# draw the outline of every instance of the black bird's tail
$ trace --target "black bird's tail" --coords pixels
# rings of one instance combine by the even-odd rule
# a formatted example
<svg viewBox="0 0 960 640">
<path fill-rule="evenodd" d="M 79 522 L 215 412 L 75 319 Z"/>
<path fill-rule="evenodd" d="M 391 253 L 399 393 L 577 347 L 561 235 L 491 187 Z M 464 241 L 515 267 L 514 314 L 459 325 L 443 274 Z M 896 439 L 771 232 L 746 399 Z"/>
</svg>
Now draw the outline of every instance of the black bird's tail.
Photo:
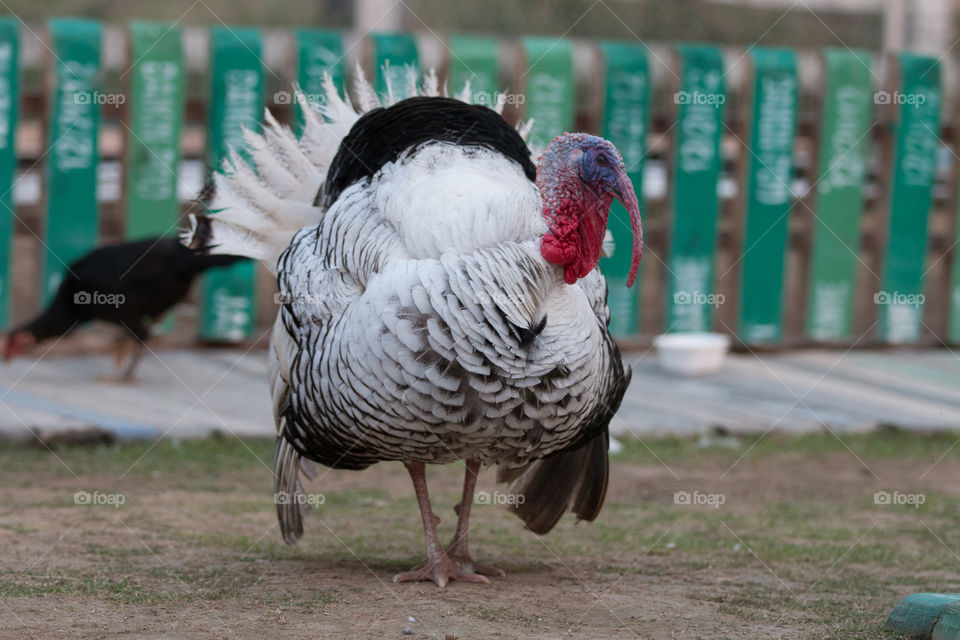
<svg viewBox="0 0 960 640">
<path fill-rule="evenodd" d="M 598 516 L 604 502 L 607 489 L 609 470 L 608 452 L 609 446 L 609 424 L 619 407 L 632 375 L 631 367 L 624 367 L 610 391 L 602 410 L 585 434 L 588 439 L 570 449 L 553 454 L 516 469 L 498 468 L 497 482 L 511 482 L 509 492 L 521 498 L 507 509 L 521 518 L 529 530 L 544 535 L 553 528 L 568 508 L 581 520 L 592 521 Z M 611 338 L 609 344 L 616 361 L 620 361 L 619 351 Z"/>
<path fill-rule="evenodd" d="M 192 274 L 197 275 L 211 268 L 228 266 L 247 258 L 235 255 L 222 255 L 218 254 L 214 255 L 208 254 L 201 250 L 188 248 L 180 245 L 182 249 L 180 253 L 181 259 L 181 267 L 186 271 Z"/>
<path fill-rule="evenodd" d="M 569 507 L 579 519 L 593 521 L 600 512 L 605 498 L 608 479 L 608 454 L 609 440 L 608 429 L 604 428 L 601 432 L 577 449 L 561 452 L 533 462 L 526 467 L 516 470 L 499 469 L 497 480 L 503 482 L 511 482 L 510 493 L 523 498 L 508 509 L 522 519 L 528 529 L 542 535 L 550 531 Z"/>
</svg>

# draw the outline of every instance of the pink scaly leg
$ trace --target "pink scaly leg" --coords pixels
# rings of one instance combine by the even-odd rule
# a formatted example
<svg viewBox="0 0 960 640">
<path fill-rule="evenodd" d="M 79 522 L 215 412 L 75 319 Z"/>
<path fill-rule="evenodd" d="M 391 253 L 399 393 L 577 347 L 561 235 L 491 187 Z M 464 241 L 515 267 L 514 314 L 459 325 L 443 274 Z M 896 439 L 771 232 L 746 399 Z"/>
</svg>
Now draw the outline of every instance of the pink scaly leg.
<svg viewBox="0 0 960 640">
<path fill-rule="evenodd" d="M 466 464 L 462 498 L 461 502 L 455 509 L 458 516 L 457 528 L 453 540 L 446 550 L 448 557 L 465 571 L 483 575 L 502 577 L 506 575 L 504 571 L 495 567 L 477 565 L 470 556 L 468 548 L 469 517 L 474 499 L 474 492 L 478 474 L 481 464 L 479 460 L 468 460 Z"/>
<path fill-rule="evenodd" d="M 444 587 L 449 580 L 480 583 L 490 582 L 483 576 L 463 569 L 449 558 L 442 548 L 437 535 L 436 528 L 437 520 L 431 509 L 427 487 L 424 463 L 408 461 L 405 465 L 411 477 L 415 490 L 424 528 L 426 543 L 427 562 L 409 571 L 398 574 L 393 578 L 395 583 L 414 581 L 431 580 L 439 587 Z"/>
</svg>

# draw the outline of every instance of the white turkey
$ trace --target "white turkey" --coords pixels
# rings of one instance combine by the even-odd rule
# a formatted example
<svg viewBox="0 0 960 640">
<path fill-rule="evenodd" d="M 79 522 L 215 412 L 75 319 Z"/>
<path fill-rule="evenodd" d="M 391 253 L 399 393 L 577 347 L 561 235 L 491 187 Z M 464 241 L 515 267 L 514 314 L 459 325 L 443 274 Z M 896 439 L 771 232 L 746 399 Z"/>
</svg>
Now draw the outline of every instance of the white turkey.
<svg viewBox="0 0 960 640">
<path fill-rule="evenodd" d="M 582 133 L 564 134 L 551 141 L 535 166 L 522 134 L 493 109 L 438 95 L 436 76 L 429 74 L 417 96 L 396 102 L 388 95 L 384 107 L 359 73 L 357 110 L 327 82 L 325 103 L 315 111 L 301 95 L 307 127 L 299 140 L 268 113 L 263 135 L 246 132 L 246 149 L 234 154 L 217 175 L 209 215 L 193 218 L 184 239 L 193 248 L 260 259 L 277 274 L 281 304 L 272 335 L 270 374 L 278 435 L 275 458 L 275 493 L 292 497 L 276 505 L 284 539 L 292 544 L 303 534 L 301 474 L 311 473 L 311 460 L 337 469 L 362 469 L 381 461 L 403 461 L 413 481 L 426 537 L 426 564 L 394 577 L 395 582 L 420 580 L 484 582 L 503 571 L 475 564 L 468 551 L 467 532 L 477 473 L 482 465 L 498 465 L 498 480 L 512 482 L 510 491 L 524 500 L 511 508 L 535 533 L 547 533 L 568 508 L 580 519 L 593 520 L 602 506 L 608 481 L 608 425 L 631 378 L 607 329 L 606 284 L 597 267 L 612 199 L 619 199 L 630 213 L 634 236 L 630 287 L 635 277 L 643 243 L 638 202 L 620 155 L 609 141 Z M 446 549 L 440 543 L 427 491 L 425 465 L 449 463 L 464 460 L 466 471 L 454 540 Z"/>
</svg>

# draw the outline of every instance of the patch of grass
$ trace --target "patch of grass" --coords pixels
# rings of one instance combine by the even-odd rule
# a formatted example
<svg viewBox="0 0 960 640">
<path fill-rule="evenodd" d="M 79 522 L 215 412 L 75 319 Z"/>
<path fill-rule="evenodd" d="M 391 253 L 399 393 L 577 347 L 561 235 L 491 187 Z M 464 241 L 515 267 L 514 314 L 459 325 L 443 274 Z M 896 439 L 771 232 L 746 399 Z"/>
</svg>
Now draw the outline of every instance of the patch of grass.
<svg viewBox="0 0 960 640">
<path fill-rule="evenodd" d="M 53 595 L 82 596 L 94 596 L 105 599 L 131 604 L 153 604 L 171 599 L 144 590 L 135 578 L 129 577 L 120 578 L 99 574 L 87 574 L 75 575 L 62 573 L 44 574 L 33 572 L 24 572 L 0 577 L 0 593 L 7 597 L 39 597 Z"/>
<path fill-rule="evenodd" d="M 645 439 L 626 438 L 623 442 L 624 449 L 613 457 L 619 461 L 654 463 L 659 459 L 668 464 L 701 464 L 706 460 L 731 464 L 742 456 L 749 461 L 786 453 L 802 456 L 816 456 L 831 453 L 848 453 L 852 451 L 862 458 L 879 459 L 928 460 L 932 463 L 944 456 L 944 460 L 960 460 L 960 445 L 954 446 L 960 439 L 960 432 L 943 432 L 919 433 L 891 427 L 886 427 L 870 433 L 839 433 L 835 435 L 827 431 L 801 434 L 790 434 L 774 432 L 765 435 L 755 434 L 736 434 L 740 446 L 733 448 L 728 445 L 729 439 L 705 439 L 702 445 L 699 437 L 680 438 L 672 437 Z"/>
<path fill-rule="evenodd" d="M 681 437 L 629 442 L 615 460 L 612 488 L 601 516 L 589 525 L 565 516 L 549 536 L 535 537 L 501 507 L 476 505 L 471 523 L 471 546 L 476 561 L 503 567 L 511 578 L 501 588 L 520 588 L 547 575 L 569 593 L 630 585 L 635 593 L 656 594 L 656 584 L 681 585 L 685 597 L 711 603 L 711 611 L 759 628 L 785 628 L 800 637 L 859 639 L 896 638 L 880 628 L 887 614 L 904 592 L 920 590 L 960 591 L 958 561 L 950 549 L 960 549 L 960 510 L 950 486 L 921 487 L 925 500 L 921 506 L 873 504 L 873 491 L 896 488 L 865 474 L 851 473 L 850 448 L 887 479 L 897 473 L 911 482 L 949 449 L 957 436 L 906 434 L 890 428 L 875 434 L 842 434 L 843 442 L 829 434 L 742 436 L 737 450 Z M 0 486 L 7 487 L 0 516 L 0 554 L 21 559 L 33 545 L 43 552 L 58 540 L 47 523 L 81 520 L 74 532 L 35 569 L 0 573 L 0 594 L 17 597 L 96 598 L 127 604 L 143 605 L 215 601 L 313 613 L 338 599 L 369 603 L 371 595 L 382 598 L 380 579 L 422 562 L 423 539 L 413 491 L 397 492 L 396 483 L 410 487 L 401 467 L 379 467 L 366 476 L 334 471 L 306 489 L 326 498 L 305 520 L 306 535 L 295 547 L 286 546 L 275 527 L 269 474 L 260 461 L 272 461 L 273 441 L 213 437 L 196 441 L 122 444 L 55 451 L 0 445 Z M 555 630 L 562 619 L 576 626 L 581 617 L 570 602 L 533 609 L 506 602 L 467 601 L 453 607 L 461 618 L 505 629 Z M 719 475 L 745 452 L 741 475 L 716 484 L 730 499 L 719 509 L 673 504 L 672 493 L 690 478 Z M 430 471 L 431 494 L 444 542 L 452 535 L 456 519 L 450 508 L 459 498 L 462 470 L 454 466 Z M 102 490 L 130 470 L 116 488 L 128 497 L 123 508 L 79 507 L 71 502 L 76 487 Z M 808 461 L 817 463 L 817 475 L 832 467 L 845 472 L 835 483 L 831 475 L 797 476 L 797 485 L 810 484 L 808 491 L 796 492 L 780 466 L 806 471 Z M 337 584 L 318 584 L 303 578 L 321 566 L 329 573 L 334 564 Z M 940 462 L 955 478 L 960 445 Z M 763 482 L 772 468 L 781 474 L 776 482 L 758 491 L 750 482 Z M 656 458 L 677 469 L 679 478 L 667 473 Z M 78 481 L 56 457 L 81 477 Z"/>
<path fill-rule="evenodd" d="M 206 438 L 189 440 L 163 439 L 157 443 L 129 442 L 57 449 L 52 452 L 40 446 L 28 446 L 18 443 L 0 442 L 0 469 L 4 472 L 27 472 L 50 474 L 57 477 L 73 477 L 74 473 L 78 475 L 127 475 L 137 478 L 173 472 L 172 477 L 195 479 L 202 476 L 215 477 L 225 474 L 235 475 L 240 471 L 261 467 L 261 462 L 266 464 L 265 474 L 272 465 L 275 442 L 271 439 L 254 439 L 215 435 Z"/>
</svg>

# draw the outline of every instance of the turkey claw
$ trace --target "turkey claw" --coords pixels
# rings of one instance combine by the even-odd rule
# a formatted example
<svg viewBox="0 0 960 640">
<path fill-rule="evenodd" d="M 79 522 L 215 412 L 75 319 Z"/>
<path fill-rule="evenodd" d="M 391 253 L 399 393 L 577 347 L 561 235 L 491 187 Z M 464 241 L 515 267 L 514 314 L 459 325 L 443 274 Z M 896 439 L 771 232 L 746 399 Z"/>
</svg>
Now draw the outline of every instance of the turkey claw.
<svg viewBox="0 0 960 640">
<path fill-rule="evenodd" d="M 393 578 L 394 583 L 422 581 L 432 581 L 437 587 L 442 588 L 451 580 L 465 582 L 486 584 L 490 582 L 480 571 L 465 568 L 445 555 L 438 559 L 416 567 L 409 571 L 397 574 Z"/>
</svg>

